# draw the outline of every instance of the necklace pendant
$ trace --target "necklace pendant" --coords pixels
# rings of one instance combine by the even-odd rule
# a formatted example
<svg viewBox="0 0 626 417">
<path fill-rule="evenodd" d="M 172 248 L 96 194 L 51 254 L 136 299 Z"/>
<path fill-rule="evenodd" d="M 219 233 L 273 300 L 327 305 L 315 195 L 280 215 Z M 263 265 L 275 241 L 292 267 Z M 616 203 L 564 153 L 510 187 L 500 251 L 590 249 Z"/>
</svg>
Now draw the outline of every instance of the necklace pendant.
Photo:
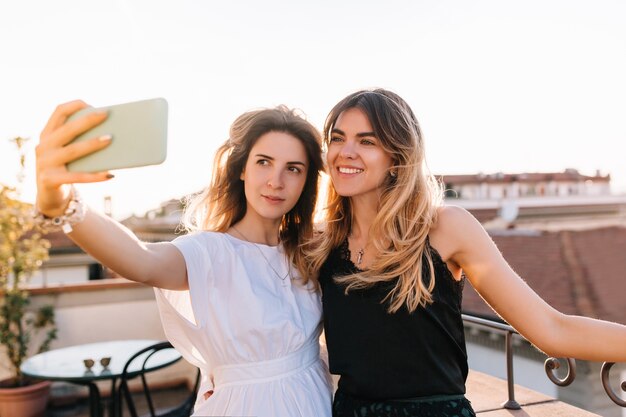
<svg viewBox="0 0 626 417">
<path fill-rule="evenodd" d="M 357 252 L 357 254 L 356 265 L 359 266 L 361 264 L 364 253 L 364 249 L 359 249 Z"/>
</svg>

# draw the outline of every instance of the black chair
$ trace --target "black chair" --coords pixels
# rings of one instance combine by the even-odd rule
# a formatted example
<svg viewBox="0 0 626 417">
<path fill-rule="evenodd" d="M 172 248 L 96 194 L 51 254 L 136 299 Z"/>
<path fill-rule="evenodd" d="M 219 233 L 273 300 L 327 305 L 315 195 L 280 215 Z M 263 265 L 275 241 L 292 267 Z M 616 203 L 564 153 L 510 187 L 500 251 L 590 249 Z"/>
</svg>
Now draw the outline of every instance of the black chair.
<svg viewBox="0 0 626 417">
<path fill-rule="evenodd" d="M 122 416 L 123 402 L 126 402 L 127 407 L 131 417 L 138 417 L 137 410 L 127 382 L 137 377 L 141 377 L 143 391 L 149 410 L 148 416 L 153 417 L 189 417 L 192 413 L 200 381 L 200 370 L 198 369 L 193 390 L 187 398 L 179 405 L 162 410 L 158 409 L 155 410 L 151 392 L 146 378 L 146 374 L 157 369 L 146 370 L 146 364 L 152 355 L 164 349 L 174 349 L 170 342 L 165 341 L 147 347 L 135 353 L 126 363 L 123 369 L 118 390 L 119 406 L 117 415 Z M 139 370 L 128 370 L 137 361 L 142 361 L 141 366 Z M 143 359 L 139 358 L 143 355 Z"/>
</svg>

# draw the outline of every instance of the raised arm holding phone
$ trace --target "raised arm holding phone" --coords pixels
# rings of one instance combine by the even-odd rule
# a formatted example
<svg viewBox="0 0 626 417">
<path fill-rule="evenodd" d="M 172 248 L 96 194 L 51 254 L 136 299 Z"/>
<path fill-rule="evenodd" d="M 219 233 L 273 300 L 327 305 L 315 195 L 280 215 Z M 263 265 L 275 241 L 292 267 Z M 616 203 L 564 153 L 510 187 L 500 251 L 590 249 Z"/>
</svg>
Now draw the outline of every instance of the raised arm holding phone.
<svg viewBox="0 0 626 417">
<path fill-rule="evenodd" d="M 109 171 L 95 172 L 71 172 L 66 165 L 74 160 L 105 148 L 111 144 L 113 137 L 109 134 L 99 135 L 85 141 L 71 143 L 75 137 L 86 132 L 106 120 L 107 112 L 95 112 L 78 119 L 67 122 L 68 118 L 76 112 L 87 107 L 83 101 L 75 101 L 57 107 L 41 134 L 40 142 L 36 149 L 37 159 L 37 196 L 36 207 L 41 214 L 49 218 L 60 218 L 63 223 L 64 212 L 72 200 L 79 201 L 75 190 L 71 184 L 106 181 L 114 177 Z M 187 289 L 185 263 L 178 251 L 172 245 L 156 244 L 143 244 L 124 226 L 105 215 L 84 207 L 84 218 L 73 219 L 68 216 L 69 225 L 73 230 L 67 235 L 87 252 L 104 264 L 129 279 L 159 287 L 173 289 Z M 70 224 L 80 219 L 78 224 Z"/>
<path fill-rule="evenodd" d="M 76 101 L 58 106 L 42 132 L 37 151 L 37 207 L 44 221 L 63 227 L 71 239 L 102 263 L 127 278 L 153 286 L 167 337 L 188 361 L 202 370 L 202 380 L 194 415 L 330 416 L 331 386 L 328 370 L 319 355 L 319 337 L 321 330 L 321 301 L 314 283 L 307 274 L 302 246 L 312 235 L 314 209 L 319 175 L 322 165 L 319 132 L 301 116 L 283 106 L 244 113 L 231 125 L 230 137 L 219 149 L 215 159 L 212 184 L 191 202 L 187 214 L 189 234 L 165 243 L 144 243 L 120 223 L 85 206 L 71 184 L 107 181 L 113 177 L 108 171 L 92 172 L 68 171 L 67 164 L 79 158 L 106 148 L 111 144 L 111 136 L 105 133 L 77 142 L 73 140 L 106 120 L 108 113 L 96 111 L 70 120 L 71 115 L 87 107 L 82 101 Z"/>
</svg>

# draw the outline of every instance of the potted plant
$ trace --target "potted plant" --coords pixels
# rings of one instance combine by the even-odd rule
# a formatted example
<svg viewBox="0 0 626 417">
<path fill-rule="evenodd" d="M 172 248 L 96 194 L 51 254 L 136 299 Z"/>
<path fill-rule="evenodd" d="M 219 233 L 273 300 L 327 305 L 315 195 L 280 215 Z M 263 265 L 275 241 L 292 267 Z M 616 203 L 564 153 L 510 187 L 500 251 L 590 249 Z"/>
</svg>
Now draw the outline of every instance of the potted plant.
<svg viewBox="0 0 626 417">
<path fill-rule="evenodd" d="M 17 148 L 20 160 L 20 168 L 18 174 L 18 187 L 12 187 L 0 183 L 0 364 L 7 364 L 14 377 L 0 381 L 0 417 L 26 417 L 42 415 L 45 410 L 51 384 L 47 381 L 34 381 L 27 378 L 21 373 L 20 366 L 29 353 L 45 351 L 56 337 L 53 306 L 45 306 L 35 311 L 29 308 L 30 298 L 26 285 L 30 277 L 48 257 L 49 242 L 41 236 L 34 221 L 32 205 L 20 200 L 20 186 L 24 178 L 25 157 L 24 146 L 26 139 L 18 137 L 12 140 Z M 36 343 L 33 337 L 37 331 L 46 331 L 41 343 Z M 27 411 L 16 408 L 22 405 L 35 406 L 35 410 Z M 43 399 L 34 399 L 39 394 L 43 395 Z"/>
</svg>

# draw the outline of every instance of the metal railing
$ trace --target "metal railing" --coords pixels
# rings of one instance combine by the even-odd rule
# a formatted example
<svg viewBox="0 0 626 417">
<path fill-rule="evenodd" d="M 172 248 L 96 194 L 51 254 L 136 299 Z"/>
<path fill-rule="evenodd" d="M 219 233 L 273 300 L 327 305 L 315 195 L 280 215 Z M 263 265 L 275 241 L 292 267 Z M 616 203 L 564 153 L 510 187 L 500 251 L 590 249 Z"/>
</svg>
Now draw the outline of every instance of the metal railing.
<svg viewBox="0 0 626 417">
<path fill-rule="evenodd" d="M 462 314 L 463 322 L 474 324 L 491 329 L 502 331 L 505 335 L 505 352 L 507 372 L 507 379 L 508 399 L 501 405 L 507 409 L 521 409 L 521 407 L 515 399 L 513 361 L 513 348 L 512 339 L 514 334 L 520 335 L 513 327 L 507 324 L 494 321 L 466 314 Z M 560 366 L 559 360 L 550 356 L 544 363 L 544 369 L 550 381 L 559 386 L 564 387 L 570 385 L 574 380 L 576 376 L 576 363 L 574 359 L 570 358 L 565 358 L 568 367 L 566 376 L 562 378 L 558 378 L 556 371 Z M 610 368 L 615 364 L 610 362 L 606 362 L 602 364 L 601 377 L 601 381 L 606 393 L 613 402 L 622 407 L 626 407 L 626 402 L 617 396 L 611 387 L 609 381 Z M 626 381 L 621 383 L 621 389 L 626 392 Z"/>
</svg>

